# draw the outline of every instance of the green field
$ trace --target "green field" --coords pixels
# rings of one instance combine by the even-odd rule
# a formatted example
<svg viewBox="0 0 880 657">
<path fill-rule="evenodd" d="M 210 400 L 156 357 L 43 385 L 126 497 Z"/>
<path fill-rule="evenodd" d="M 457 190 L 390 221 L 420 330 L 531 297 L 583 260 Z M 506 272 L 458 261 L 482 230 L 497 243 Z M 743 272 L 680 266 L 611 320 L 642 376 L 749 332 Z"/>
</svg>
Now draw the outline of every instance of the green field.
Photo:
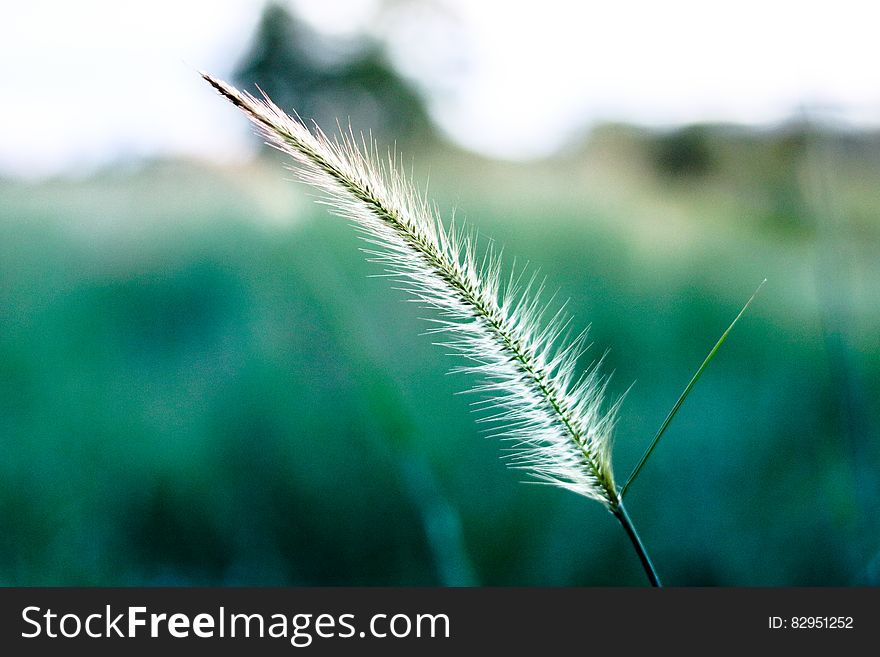
<svg viewBox="0 0 880 657">
<path fill-rule="evenodd" d="M 554 488 L 521 484 L 522 474 L 503 467 L 501 445 L 485 438 L 469 407 L 466 377 L 445 375 L 452 362 L 423 333 L 425 314 L 364 262 L 353 230 L 312 203 L 272 159 L 229 170 L 180 161 L 121 167 L 79 180 L 0 184 L 0 585 L 437 585 L 642 585 L 645 577 L 618 523 L 599 505 Z M 656 140 L 631 129 L 607 127 L 581 149 L 544 162 L 504 164 L 437 147 L 416 157 L 416 177 L 426 179 L 443 212 L 454 206 L 484 238 L 504 247 L 505 259 L 539 269 L 581 326 L 591 324 L 592 358 L 605 357 L 613 397 L 626 393 L 617 432 L 614 466 L 623 481 L 695 369 L 763 277 L 769 282 L 685 404 L 627 501 L 665 583 L 675 585 L 880 585 L 880 293 L 880 149 L 868 137 L 729 134 L 723 130 Z"/>
</svg>

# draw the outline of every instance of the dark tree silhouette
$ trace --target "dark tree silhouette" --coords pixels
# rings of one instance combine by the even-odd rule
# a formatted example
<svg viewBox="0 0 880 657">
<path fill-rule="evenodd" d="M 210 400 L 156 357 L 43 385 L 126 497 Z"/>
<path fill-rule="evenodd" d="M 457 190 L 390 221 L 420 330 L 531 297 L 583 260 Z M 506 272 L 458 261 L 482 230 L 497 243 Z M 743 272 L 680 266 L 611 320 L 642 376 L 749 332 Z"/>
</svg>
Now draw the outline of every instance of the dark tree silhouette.
<svg viewBox="0 0 880 657">
<path fill-rule="evenodd" d="M 288 112 L 294 108 L 305 121 L 314 120 L 328 132 L 334 128 L 337 120 L 346 128 L 349 120 L 356 131 L 369 131 L 386 143 L 392 140 L 403 141 L 429 136 L 432 128 L 421 97 L 388 63 L 382 45 L 365 37 L 345 39 L 328 37 L 317 33 L 298 19 L 282 4 L 270 2 L 264 10 L 250 47 L 235 70 L 233 78 L 241 87 L 253 90 L 256 84 Z"/>
</svg>

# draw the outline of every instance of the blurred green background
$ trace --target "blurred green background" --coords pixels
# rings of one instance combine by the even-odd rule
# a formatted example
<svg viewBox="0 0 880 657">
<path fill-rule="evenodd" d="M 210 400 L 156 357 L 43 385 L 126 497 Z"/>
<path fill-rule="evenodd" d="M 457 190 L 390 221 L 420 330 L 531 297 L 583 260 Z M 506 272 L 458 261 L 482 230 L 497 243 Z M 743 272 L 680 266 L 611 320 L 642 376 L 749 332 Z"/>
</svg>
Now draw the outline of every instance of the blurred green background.
<svg viewBox="0 0 880 657">
<path fill-rule="evenodd" d="M 445 376 L 450 360 L 423 335 L 423 314 L 364 263 L 354 231 L 311 202 L 310 190 L 286 181 L 279 156 L 268 152 L 249 164 L 222 166 L 179 159 L 118 165 L 85 177 L 0 183 L 0 585 L 643 585 L 644 576 L 621 528 L 601 506 L 558 489 L 520 484 L 521 474 L 504 468 L 499 444 L 480 435 L 461 376 Z M 878 396 L 880 389 L 880 135 L 837 128 L 805 114 L 770 131 L 706 124 L 665 131 L 602 124 L 554 157 L 523 163 L 495 161 L 458 149 L 437 136 L 420 96 L 372 46 L 334 51 L 283 10 L 270 5 L 233 78 L 243 86 L 257 83 L 280 102 L 327 125 L 328 117 L 351 115 L 355 127 L 373 127 L 385 144 L 396 137 L 442 209 L 456 208 L 484 236 L 543 272 L 581 326 L 591 323 L 592 358 L 605 354 L 612 396 L 626 395 L 617 432 L 614 466 L 622 483 L 699 363 L 763 277 L 769 282 L 691 395 L 628 498 L 628 506 L 666 584 L 680 585 L 875 585 L 880 583 Z"/>
</svg>

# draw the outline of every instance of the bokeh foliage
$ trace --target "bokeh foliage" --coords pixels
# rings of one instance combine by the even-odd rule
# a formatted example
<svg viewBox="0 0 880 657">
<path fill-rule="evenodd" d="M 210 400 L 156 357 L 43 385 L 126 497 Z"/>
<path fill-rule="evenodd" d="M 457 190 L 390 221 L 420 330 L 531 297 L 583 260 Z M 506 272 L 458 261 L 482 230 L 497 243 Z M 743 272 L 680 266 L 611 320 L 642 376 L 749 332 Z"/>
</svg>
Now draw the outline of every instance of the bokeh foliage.
<svg viewBox="0 0 880 657">
<path fill-rule="evenodd" d="M 560 491 L 525 485 L 499 462 L 500 446 L 481 437 L 465 397 L 453 395 L 467 383 L 444 374 L 449 360 L 422 335 L 419 311 L 371 274 L 348 227 L 311 205 L 270 161 L 233 172 L 159 163 L 133 175 L 108 173 L 85 182 L 4 183 L 0 273 L 0 434 L 2 440 L 0 578 L 6 584 L 439 584 L 640 584 L 642 576 L 619 530 L 602 508 Z M 606 350 L 614 395 L 634 384 L 623 406 L 615 459 L 620 473 L 631 467 L 696 365 L 763 275 L 770 283 L 687 402 L 633 492 L 630 505 L 667 581 L 679 584 L 848 584 L 877 582 L 877 379 L 879 370 L 876 227 L 861 182 L 846 178 L 833 191 L 846 221 L 827 237 L 814 224 L 781 233 L 767 218 L 778 192 L 737 169 L 685 179 L 652 174 L 653 146 L 624 164 L 603 164 L 610 143 L 632 155 L 640 140 L 615 130 L 569 158 L 529 165 L 496 164 L 449 150 L 427 153 L 439 201 L 465 209 L 477 229 L 544 272 L 580 322 L 592 322 L 595 358 Z M 828 309 L 823 296 L 825 257 L 837 267 Z M 844 149 L 832 169 L 866 166 Z M 775 150 L 751 145 L 755 172 Z"/>
</svg>

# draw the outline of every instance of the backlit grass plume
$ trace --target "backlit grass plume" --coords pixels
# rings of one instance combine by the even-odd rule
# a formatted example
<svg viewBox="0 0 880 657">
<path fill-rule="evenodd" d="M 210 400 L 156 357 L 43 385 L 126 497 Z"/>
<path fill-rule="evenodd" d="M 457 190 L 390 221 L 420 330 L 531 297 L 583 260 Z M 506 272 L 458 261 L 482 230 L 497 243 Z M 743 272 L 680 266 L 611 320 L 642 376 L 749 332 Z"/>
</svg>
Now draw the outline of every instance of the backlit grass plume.
<svg viewBox="0 0 880 657">
<path fill-rule="evenodd" d="M 430 332 L 441 335 L 441 343 L 463 359 L 456 370 L 475 374 L 485 419 L 494 423 L 496 436 L 510 443 L 509 465 L 527 471 L 534 480 L 558 486 L 598 501 L 622 521 L 653 583 L 660 584 L 621 502 L 612 472 L 611 449 L 616 405 L 604 405 L 605 380 L 594 367 L 579 375 L 578 360 L 586 348 L 584 332 L 568 340 L 568 320 L 562 309 L 554 314 L 539 300 L 542 286 L 521 274 L 502 277 L 499 254 L 489 245 L 480 257 L 471 234 L 451 222 L 445 227 L 435 206 L 416 190 L 402 170 L 397 155 L 381 156 L 374 140 L 343 133 L 331 140 L 317 126 L 312 132 L 298 119 L 284 113 L 266 97 L 258 99 L 204 73 L 205 80 L 247 115 L 271 145 L 293 157 L 296 177 L 322 191 L 322 200 L 334 213 L 354 222 L 369 247 L 366 252 L 417 301 L 435 310 Z"/>
</svg>

